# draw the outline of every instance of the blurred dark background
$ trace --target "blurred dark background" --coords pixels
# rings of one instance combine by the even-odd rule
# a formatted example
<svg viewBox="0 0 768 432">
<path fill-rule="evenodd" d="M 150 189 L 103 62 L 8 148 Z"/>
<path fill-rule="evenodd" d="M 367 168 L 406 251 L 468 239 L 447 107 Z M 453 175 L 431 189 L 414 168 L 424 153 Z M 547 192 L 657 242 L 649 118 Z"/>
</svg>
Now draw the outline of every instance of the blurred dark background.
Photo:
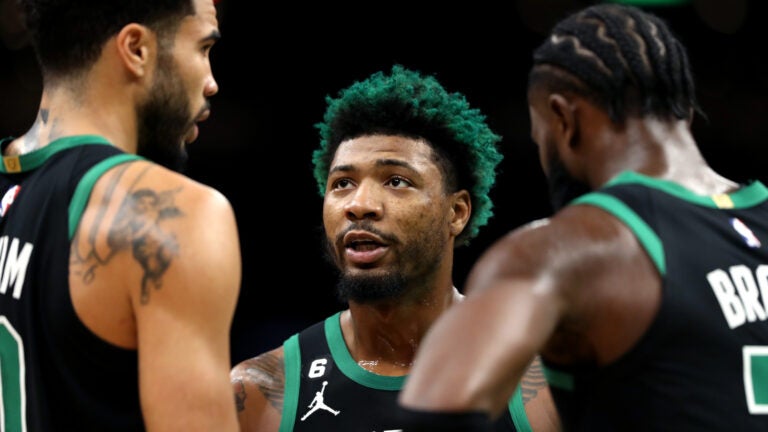
<svg viewBox="0 0 768 432">
<path fill-rule="evenodd" d="M 443 4 L 438 8 L 419 8 L 419 4 L 373 3 L 363 8 L 323 4 L 299 5 L 292 2 L 270 3 L 224 0 L 219 3 L 219 20 L 223 38 L 210 54 L 220 91 L 212 100 L 212 117 L 201 125 L 201 136 L 191 147 L 188 175 L 225 193 L 234 205 L 240 230 L 243 261 L 243 283 L 232 331 L 232 363 L 279 345 L 288 335 L 345 307 L 335 299 L 333 274 L 320 255 L 321 199 L 312 175 L 311 154 L 319 141 L 314 125 L 322 119 L 326 96 L 395 63 L 435 75 L 449 91 L 463 92 L 471 104 L 484 112 L 492 128 L 503 137 L 501 171 L 492 193 L 496 214 L 469 247 L 457 250 L 454 283 L 461 289 L 470 266 L 484 248 L 508 230 L 550 214 L 545 181 L 530 137 L 525 90 L 531 53 L 558 18 L 594 2 L 567 0 L 518 0 L 490 6 L 482 2 Z M 687 46 L 698 87 L 698 97 L 709 119 L 697 118 L 692 128 L 705 158 L 720 173 L 737 181 L 760 180 L 768 184 L 764 138 L 768 132 L 768 76 L 765 72 L 765 17 L 760 0 L 646 0 L 641 7 L 663 17 Z M 37 112 L 41 78 L 12 7 L 13 0 L 0 0 L 0 136 L 24 134 Z"/>
</svg>

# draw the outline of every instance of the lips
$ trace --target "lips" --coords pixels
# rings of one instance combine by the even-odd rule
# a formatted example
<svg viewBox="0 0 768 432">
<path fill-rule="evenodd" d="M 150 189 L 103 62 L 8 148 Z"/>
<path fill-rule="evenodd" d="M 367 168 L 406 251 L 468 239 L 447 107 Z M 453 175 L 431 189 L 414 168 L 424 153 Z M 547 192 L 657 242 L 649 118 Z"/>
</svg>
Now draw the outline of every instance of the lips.
<svg viewBox="0 0 768 432">
<path fill-rule="evenodd" d="M 207 109 L 206 108 L 196 120 L 196 122 L 202 122 L 208 119 L 210 116 L 211 111 Z"/>
<path fill-rule="evenodd" d="M 385 245 L 384 241 L 376 235 L 369 232 L 351 231 L 346 234 L 343 239 L 345 247 L 350 248 L 362 247 L 366 246 L 375 245 Z"/>
<path fill-rule="evenodd" d="M 205 109 L 194 121 L 188 132 L 184 137 L 183 141 L 188 144 L 194 142 L 198 138 L 199 134 L 199 128 L 198 123 L 202 122 L 206 120 L 210 117 L 210 113 L 211 113 L 209 109 Z"/>
<path fill-rule="evenodd" d="M 349 232 L 343 237 L 344 251 L 347 259 L 350 264 L 369 264 L 378 260 L 385 254 L 388 249 L 388 245 L 379 237 L 369 232 L 361 232 Z"/>
</svg>

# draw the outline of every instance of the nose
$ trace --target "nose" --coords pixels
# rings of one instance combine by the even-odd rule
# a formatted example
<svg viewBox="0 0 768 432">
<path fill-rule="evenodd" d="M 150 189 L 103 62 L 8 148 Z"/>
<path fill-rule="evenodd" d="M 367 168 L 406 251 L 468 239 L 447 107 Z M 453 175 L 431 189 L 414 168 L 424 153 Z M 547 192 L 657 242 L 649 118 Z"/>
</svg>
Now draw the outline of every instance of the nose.
<svg viewBox="0 0 768 432">
<path fill-rule="evenodd" d="M 219 87 L 215 79 L 212 74 L 209 77 L 206 81 L 204 87 L 204 97 L 210 97 L 218 93 Z"/>
<path fill-rule="evenodd" d="M 376 220 L 380 219 L 383 213 L 383 204 L 379 194 L 377 185 L 373 185 L 369 182 L 364 181 L 356 187 L 355 191 L 349 196 L 349 200 L 344 204 L 344 209 L 347 219 L 354 220 L 371 219 Z"/>
</svg>

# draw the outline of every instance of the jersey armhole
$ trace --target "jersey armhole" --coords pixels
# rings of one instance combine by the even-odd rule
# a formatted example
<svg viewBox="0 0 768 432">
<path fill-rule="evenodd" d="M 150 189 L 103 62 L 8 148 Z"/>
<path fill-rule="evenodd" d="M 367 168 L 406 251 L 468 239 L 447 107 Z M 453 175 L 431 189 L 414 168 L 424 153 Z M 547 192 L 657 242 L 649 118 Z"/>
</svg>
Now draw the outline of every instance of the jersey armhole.
<svg viewBox="0 0 768 432">
<path fill-rule="evenodd" d="M 130 161 L 139 160 L 144 160 L 140 156 L 132 154 L 119 154 L 107 158 L 96 164 L 87 171 L 80 180 L 77 186 L 69 206 L 68 217 L 68 238 L 71 240 L 77 228 L 95 183 L 107 170 L 119 164 Z"/>
<path fill-rule="evenodd" d="M 531 425 L 530 425 L 522 398 L 522 390 L 520 385 L 518 385 L 513 395 L 508 404 L 508 408 L 517 432 L 533 432 Z"/>
<path fill-rule="evenodd" d="M 575 199 L 572 204 L 582 204 L 591 205 L 603 209 L 624 223 L 634 234 L 651 259 L 660 274 L 664 277 L 666 270 L 666 261 L 662 242 L 658 236 L 650 226 L 634 211 L 623 202 L 615 197 L 604 193 L 596 192 L 592 192 Z"/>
<path fill-rule="evenodd" d="M 285 375 L 285 384 L 283 402 L 279 432 L 289 432 L 293 431 L 297 410 L 300 380 L 301 359 L 298 334 L 294 334 L 284 342 L 283 346 Z"/>
</svg>

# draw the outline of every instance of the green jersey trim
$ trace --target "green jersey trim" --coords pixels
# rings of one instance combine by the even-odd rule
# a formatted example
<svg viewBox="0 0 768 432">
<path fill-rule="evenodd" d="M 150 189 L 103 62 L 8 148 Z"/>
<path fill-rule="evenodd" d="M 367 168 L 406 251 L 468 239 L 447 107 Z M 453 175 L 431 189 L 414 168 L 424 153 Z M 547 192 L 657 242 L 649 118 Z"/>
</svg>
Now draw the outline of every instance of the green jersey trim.
<svg viewBox="0 0 768 432">
<path fill-rule="evenodd" d="M 105 159 L 91 167 L 81 179 L 76 188 L 69 206 L 69 217 L 68 221 L 69 225 L 69 239 L 72 239 L 77 228 L 95 183 L 106 171 L 117 165 L 125 162 L 144 159 L 139 156 L 132 154 L 118 154 Z"/>
<path fill-rule="evenodd" d="M 376 374 L 365 369 L 358 365 L 353 358 L 348 349 L 344 340 L 341 328 L 340 319 L 341 311 L 327 318 L 324 325 L 327 341 L 332 355 L 340 370 L 348 377 L 359 384 L 378 390 L 384 390 L 399 391 L 403 386 L 406 376 L 385 376 Z"/>
</svg>

